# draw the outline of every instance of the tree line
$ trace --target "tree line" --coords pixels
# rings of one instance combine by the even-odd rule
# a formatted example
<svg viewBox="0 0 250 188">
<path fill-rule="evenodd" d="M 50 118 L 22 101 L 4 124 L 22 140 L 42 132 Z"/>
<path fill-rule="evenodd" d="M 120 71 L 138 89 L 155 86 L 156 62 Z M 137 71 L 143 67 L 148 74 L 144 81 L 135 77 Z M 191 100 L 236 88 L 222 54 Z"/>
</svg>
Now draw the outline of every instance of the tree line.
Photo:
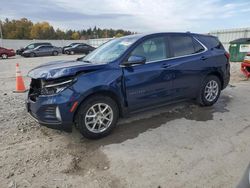
<svg viewBox="0 0 250 188">
<path fill-rule="evenodd" d="M 10 20 L 7 18 L 3 21 L 0 20 L 0 22 L 4 39 L 56 39 L 75 40 L 79 39 L 102 38 L 106 38 L 119 37 L 132 34 L 136 34 L 133 32 L 120 29 L 117 30 L 113 29 L 105 29 L 97 28 L 97 27 L 79 30 L 71 30 L 71 29 L 64 31 L 58 28 L 56 29 L 51 25 L 47 22 L 40 22 L 34 23 L 26 18 L 22 18 L 18 20 L 12 19 L 14 20 Z"/>
</svg>

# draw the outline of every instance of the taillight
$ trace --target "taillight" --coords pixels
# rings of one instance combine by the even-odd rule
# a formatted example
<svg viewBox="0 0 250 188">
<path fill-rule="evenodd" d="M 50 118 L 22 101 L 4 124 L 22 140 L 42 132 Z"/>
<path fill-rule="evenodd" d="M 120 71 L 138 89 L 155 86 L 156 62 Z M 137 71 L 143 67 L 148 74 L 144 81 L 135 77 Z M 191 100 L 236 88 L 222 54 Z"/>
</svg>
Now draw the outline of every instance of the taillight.
<svg viewBox="0 0 250 188">
<path fill-rule="evenodd" d="M 229 61 L 230 57 L 230 54 L 227 52 L 225 52 L 225 55 L 228 61 Z"/>
</svg>

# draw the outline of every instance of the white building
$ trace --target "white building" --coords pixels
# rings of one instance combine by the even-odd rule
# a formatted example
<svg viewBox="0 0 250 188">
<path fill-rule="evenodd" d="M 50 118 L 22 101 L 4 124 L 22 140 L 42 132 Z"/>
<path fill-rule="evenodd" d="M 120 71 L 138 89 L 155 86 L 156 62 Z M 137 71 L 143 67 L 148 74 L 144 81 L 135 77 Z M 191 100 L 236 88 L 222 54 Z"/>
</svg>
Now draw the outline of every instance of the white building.
<svg viewBox="0 0 250 188">
<path fill-rule="evenodd" d="M 216 36 L 217 36 L 222 43 L 226 49 L 227 50 L 229 50 L 229 42 L 235 40 L 235 39 L 244 38 L 250 38 L 250 27 L 248 28 L 243 28 L 229 29 L 213 31 L 209 32 L 209 34 Z"/>
</svg>

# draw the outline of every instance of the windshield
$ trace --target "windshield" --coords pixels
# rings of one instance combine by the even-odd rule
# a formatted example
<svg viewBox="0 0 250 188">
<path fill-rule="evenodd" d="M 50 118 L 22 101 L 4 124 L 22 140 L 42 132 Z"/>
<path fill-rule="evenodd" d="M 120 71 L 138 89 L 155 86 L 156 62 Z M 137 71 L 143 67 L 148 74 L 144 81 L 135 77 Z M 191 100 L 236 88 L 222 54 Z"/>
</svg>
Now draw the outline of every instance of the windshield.
<svg viewBox="0 0 250 188">
<path fill-rule="evenodd" d="M 33 49 L 35 47 L 34 44 L 31 44 L 26 47 L 28 49 Z"/>
<path fill-rule="evenodd" d="M 70 47 L 73 47 L 74 48 L 80 45 L 81 44 L 75 44 Z"/>
<path fill-rule="evenodd" d="M 112 62 L 113 61 L 120 57 L 138 38 L 139 37 L 134 37 L 132 38 L 120 38 L 114 39 L 102 45 L 98 48 L 83 58 L 82 61 L 86 61 L 88 62 L 100 64 Z"/>
</svg>

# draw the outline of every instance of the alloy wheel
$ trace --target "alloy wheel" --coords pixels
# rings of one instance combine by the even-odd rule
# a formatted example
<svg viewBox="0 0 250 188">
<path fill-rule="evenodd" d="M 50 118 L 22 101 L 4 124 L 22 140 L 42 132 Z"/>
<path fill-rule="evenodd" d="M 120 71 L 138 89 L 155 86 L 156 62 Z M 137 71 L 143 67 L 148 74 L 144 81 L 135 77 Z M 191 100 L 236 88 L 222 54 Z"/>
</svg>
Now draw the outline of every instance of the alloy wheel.
<svg viewBox="0 0 250 188">
<path fill-rule="evenodd" d="M 8 58 L 7 54 L 2 54 L 2 59 L 7 59 Z"/>
<path fill-rule="evenodd" d="M 218 83 L 214 80 L 210 80 L 212 81 L 209 81 L 205 87 L 205 99 L 210 102 L 214 101 L 217 97 L 219 92 L 219 87 Z"/>
<path fill-rule="evenodd" d="M 113 116 L 114 116 L 112 108 L 107 104 L 103 103 L 98 103 L 96 104 L 95 104 L 88 109 L 86 114 L 85 117 L 85 124 L 88 130 L 94 133 L 99 133 L 103 132 L 109 128 L 113 120 Z"/>
</svg>

